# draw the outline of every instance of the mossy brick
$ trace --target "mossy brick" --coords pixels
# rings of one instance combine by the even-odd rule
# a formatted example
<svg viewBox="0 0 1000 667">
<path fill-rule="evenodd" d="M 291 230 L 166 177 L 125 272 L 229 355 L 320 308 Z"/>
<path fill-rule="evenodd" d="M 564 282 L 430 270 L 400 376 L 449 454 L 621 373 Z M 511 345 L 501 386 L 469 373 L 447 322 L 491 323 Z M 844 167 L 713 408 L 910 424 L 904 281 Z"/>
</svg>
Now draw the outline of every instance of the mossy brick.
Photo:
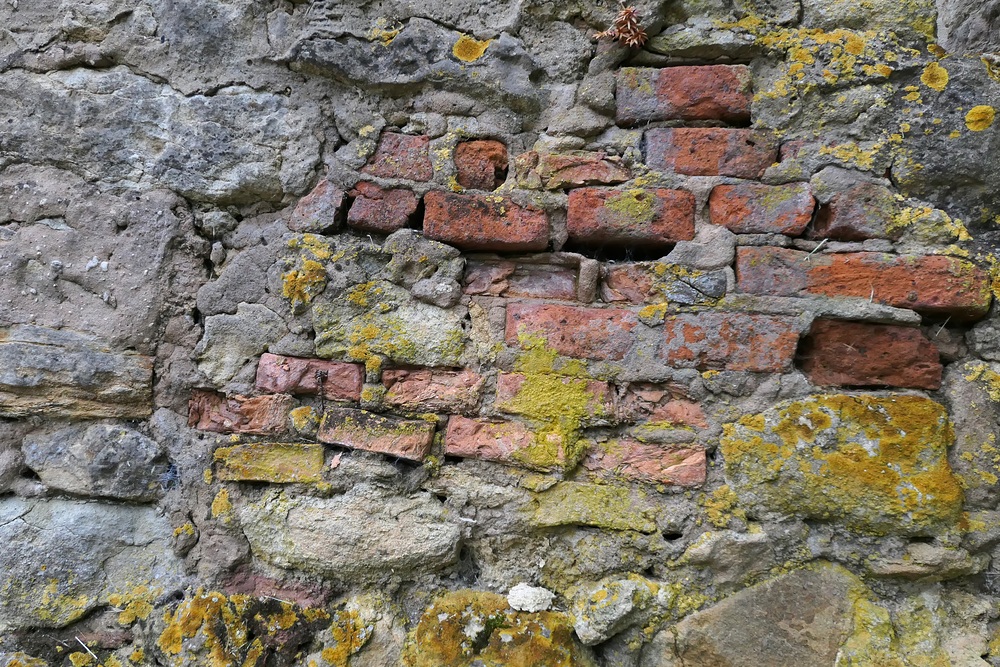
<svg viewBox="0 0 1000 667">
<path fill-rule="evenodd" d="M 538 418 L 540 409 L 548 398 L 545 393 L 555 393 L 562 404 L 567 395 L 575 391 L 581 394 L 581 422 L 588 423 L 605 421 L 615 413 L 614 390 L 608 383 L 598 380 L 542 374 L 500 373 L 497 378 L 495 409 L 504 413 Z M 555 407 L 560 413 L 566 405 L 560 405 Z M 558 415 L 551 415 L 549 421 Z"/>
<path fill-rule="evenodd" d="M 409 460 L 422 461 L 429 453 L 435 429 L 432 423 L 422 420 L 407 420 L 349 408 L 328 408 L 324 413 L 316 438 L 322 442 L 340 445 L 360 450 L 375 452 Z"/>
<path fill-rule="evenodd" d="M 643 492 L 633 488 L 617 486 L 564 481 L 536 495 L 532 508 L 532 521 L 535 525 L 543 527 L 576 526 L 589 526 L 607 530 L 652 533 L 656 531 L 655 512 L 647 503 Z"/>
<path fill-rule="evenodd" d="M 288 429 L 290 411 L 297 405 L 295 399 L 287 394 L 275 394 L 253 397 L 237 395 L 230 397 L 212 391 L 194 390 L 189 403 L 188 426 L 202 430 L 223 433 L 240 433 L 260 435 L 271 435 L 283 433 Z"/>
<path fill-rule="evenodd" d="M 485 380 L 482 376 L 471 370 L 452 371 L 437 369 L 389 369 L 382 372 L 381 380 L 387 390 L 384 396 L 384 403 L 394 408 L 418 412 L 466 413 L 475 411 L 480 401 Z"/>
<path fill-rule="evenodd" d="M 943 369 L 937 347 L 919 329 L 890 325 L 821 319 L 815 321 L 802 346 L 802 368 L 813 384 L 821 386 L 883 386 L 933 390 L 940 389 Z"/>
<path fill-rule="evenodd" d="M 471 295 L 482 295 L 575 301 L 578 295 L 578 269 L 559 265 L 526 263 L 504 260 L 487 261 L 467 260 L 463 280 L 463 293 Z"/>
<path fill-rule="evenodd" d="M 618 70 L 616 92 L 616 119 L 619 125 L 631 125 L 662 120 L 715 120 L 736 124 L 747 123 L 750 119 L 752 95 L 750 68 L 744 65 L 707 65 L 703 66 L 679 66 L 664 68 L 645 68 L 625 67 Z"/>
<path fill-rule="evenodd" d="M 666 246 L 680 241 L 693 239 L 695 232 L 695 199 L 693 194 L 681 190 L 636 188 L 624 190 L 592 187 L 575 189 L 569 195 L 567 214 L 567 228 L 571 241 L 591 245 L 623 245 L 642 244 L 646 246 Z"/>
<path fill-rule="evenodd" d="M 324 449 L 322 445 L 311 443 L 272 443 L 266 442 L 237 445 L 218 449 L 214 452 L 215 470 L 216 478 L 223 481 L 255 481 L 273 483 L 320 482 L 324 461 Z"/>
<path fill-rule="evenodd" d="M 872 183 L 860 183 L 833 196 L 829 203 L 819 208 L 811 232 L 812 237 L 825 238 L 843 241 L 859 241 L 872 238 L 897 239 L 902 235 L 904 228 L 894 225 L 899 211 L 899 205 L 892 191 L 885 187 Z"/>
<path fill-rule="evenodd" d="M 375 153 L 362 169 L 362 173 L 383 178 L 394 178 L 425 182 L 430 181 L 433 176 L 433 168 L 429 155 L 430 137 L 423 135 L 408 135 L 396 133 L 384 133 L 379 140 Z"/>
<path fill-rule="evenodd" d="M 300 200 L 288 217 L 287 225 L 290 230 L 298 232 L 308 232 L 332 230 L 337 228 L 339 224 L 338 214 L 344 198 L 344 192 L 335 185 L 324 179 L 318 183 L 314 189 Z"/>
<path fill-rule="evenodd" d="M 515 465 L 545 472 L 571 469 L 578 462 L 579 454 L 575 448 L 575 440 L 571 440 L 557 430 L 537 434 L 521 422 L 467 418 L 462 416 L 450 416 L 445 437 L 445 455 L 477 459 Z"/>
<path fill-rule="evenodd" d="M 510 198 L 494 195 L 471 195 L 432 191 L 424 196 L 425 209 L 423 228 L 426 237 L 467 250 L 500 251 L 536 251 L 545 249 L 549 242 L 549 221 L 545 212 L 534 207 L 517 205 Z"/>
<path fill-rule="evenodd" d="M 702 312 L 695 314 L 683 314 L 668 318 L 664 324 L 664 343 L 659 352 L 665 362 L 675 367 L 780 373 L 791 369 L 799 337 L 799 325 L 794 319 L 782 317 L 731 312 Z"/>
<path fill-rule="evenodd" d="M 360 400 L 364 371 L 364 365 L 318 359 L 291 357 L 266 353 L 259 359 L 255 386 L 260 391 L 274 393 L 318 395 L 322 394 L 325 399 L 355 401 Z"/>
<path fill-rule="evenodd" d="M 911 309 L 926 315 L 950 317 L 959 322 L 980 319 L 988 310 L 992 299 L 989 274 L 967 260 L 941 255 L 898 255 L 870 252 L 827 254 L 805 252 L 773 247 L 742 247 L 737 249 L 736 262 L 737 285 L 740 292 L 773 296 L 795 296 L 818 295 L 833 297 L 856 297 L 900 308 Z"/>
<path fill-rule="evenodd" d="M 723 226 L 738 234 L 774 233 L 795 236 L 801 235 L 811 221 L 816 204 L 807 183 L 795 183 L 773 186 L 755 183 L 741 183 L 734 185 L 719 185 L 712 190 L 709 200 L 709 213 L 712 224 Z"/>
<path fill-rule="evenodd" d="M 765 132 L 747 129 L 711 128 L 654 128 L 646 131 L 646 163 L 649 168 L 661 172 L 697 176 L 730 176 L 740 178 L 757 179 L 777 160 L 777 143 Z"/>
<path fill-rule="evenodd" d="M 411 191 L 403 188 L 383 188 L 373 183 L 363 181 L 356 184 L 349 194 L 354 199 L 347 216 L 347 223 L 349 227 L 365 232 L 389 234 L 406 226 L 418 208 L 419 197 Z"/>
<path fill-rule="evenodd" d="M 582 466 L 603 479 L 619 479 L 686 488 L 699 487 L 705 483 L 707 472 L 707 459 L 705 449 L 697 445 L 674 445 L 645 443 L 629 439 L 618 439 L 594 444 L 582 461 Z"/>
<path fill-rule="evenodd" d="M 549 153 L 530 151 L 517 156 L 515 163 L 515 173 L 517 182 L 520 187 L 538 188 L 553 190 L 600 185 L 615 185 L 631 179 L 631 170 L 616 156 L 609 156 L 603 152 L 577 151 L 566 153 Z"/>
<path fill-rule="evenodd" d="M 508 152 L 505 144 L 496 140 L 488 139 L 462 142 L 456 145 L 454 155 L 457 182 L 464 188 L 492 191 L 504 183 L 508 169 Z"/>
<path fill-rule="evenodd" d="M 633 331 L 639 323 L 638 318 L 634 313 L 623 309 L 578 307 L 553 304 L 526 304 L 512 303 L 507 306 L 505 333 L 507 344 L 517 345 L 521 337 L 541 337 L 554 351 L 566 356 L 598 360 L 621 360 L 630 351 L 634 343 Z"/>
<path fill-rule="evenodd" d="M 823 394 L 784 403 L 762 413 L 747 416 L 725 426 L 720 445 L 726 479 L 744 509 L 757 515 L 769 514 L 833 522 L 859 532 L 875 534 L 926 535 L 953 527 L 961 517 L 963 498 L 961 486 L 948 465 L 947 450 L 954 442 L 954 433 L 945 407 L 927 398 L 913 395 Z"/>
</svg>

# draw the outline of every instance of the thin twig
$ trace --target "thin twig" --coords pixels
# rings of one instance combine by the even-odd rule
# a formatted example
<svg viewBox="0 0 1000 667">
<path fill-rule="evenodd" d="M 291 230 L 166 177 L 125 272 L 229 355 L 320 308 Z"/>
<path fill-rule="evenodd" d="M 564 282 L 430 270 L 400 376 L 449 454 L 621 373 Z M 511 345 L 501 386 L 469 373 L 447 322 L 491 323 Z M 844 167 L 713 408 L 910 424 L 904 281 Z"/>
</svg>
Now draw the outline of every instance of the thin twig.
<svg viewBox="0 0 1000 667">
<path fill-rule="evenodd" d="M 96 654 L 95 655 L 77 635 L 75 638 L 77 642 L 81 645 L 88 654 L 93 657 L 95 661 L 100 662 L 100 660 Z"/>
<path fill-rule="evenodd" d="M 809 258 L 823 247 L 829 239 L 825 238 L 820 241 L 812 251 L 805 257 L 803 261 L 809 261 Z"/>
<path fill-rule="evenodd" d="M 937 338 L 946 326 L 952 317 L 949 315 L 946 319 L 941 325 L 937 331 L 934 336 L 934 338 Z"/>
</svg>

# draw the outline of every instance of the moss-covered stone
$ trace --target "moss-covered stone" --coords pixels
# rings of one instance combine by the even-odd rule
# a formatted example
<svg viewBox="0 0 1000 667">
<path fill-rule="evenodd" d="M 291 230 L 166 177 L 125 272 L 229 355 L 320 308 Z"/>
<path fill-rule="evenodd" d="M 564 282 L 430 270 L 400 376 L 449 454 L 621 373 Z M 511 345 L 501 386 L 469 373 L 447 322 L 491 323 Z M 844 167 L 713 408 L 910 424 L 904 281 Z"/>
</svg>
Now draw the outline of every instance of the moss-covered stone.
<svg viewBox="0 0 1000 667">
<path fill-rule="evenodd" d="M 512 610 L 503 596 L 486 592 L 464 590 L 443 595 L 424 611 L 411 637 L 402 662 L 407 667 L 592 667 L 595 663 L 587 650 L 574 639 L 572 621 L 568 615 L 556 612 L 525 613 Z"/>
<path fill-rule="evenodd" d="M 787 402 L 761 414 L 751 415 L 725 427 L 720 445 L 728 484 L 736 493 L 742 507 L 753 514 L 770 513 L 832 521 L 861 532 L 881 534 L 933 534 L 959 521 L 963 498 L 961 488 L 946 459 L 947 450 L 955 438 L 945 407 L 924 397 L 904 395 L 887 396 L 834 394 L 817 395 L 798 401 Z"/>
<path fill-rule="evenodd" d="M 570 482 L 563 482 L 537 495 L 532 520 L 536 525 L 547 527 L 570 525 L 585 525 L 610 530 L 628 530 L 651 534 L 657 530 L 653 510 L 643 502 L 645 497 L 643 492 L 624 487 Z"/>
<path fill-rule="evenodd" d="M 216 477 L 223 481 L 260 481 L 273 483 L 320 482 L 324 460 L 323 445 L 309 443 L 253 443 L 217 449 L 214 454 L 216 465 Z"/>
</svg>

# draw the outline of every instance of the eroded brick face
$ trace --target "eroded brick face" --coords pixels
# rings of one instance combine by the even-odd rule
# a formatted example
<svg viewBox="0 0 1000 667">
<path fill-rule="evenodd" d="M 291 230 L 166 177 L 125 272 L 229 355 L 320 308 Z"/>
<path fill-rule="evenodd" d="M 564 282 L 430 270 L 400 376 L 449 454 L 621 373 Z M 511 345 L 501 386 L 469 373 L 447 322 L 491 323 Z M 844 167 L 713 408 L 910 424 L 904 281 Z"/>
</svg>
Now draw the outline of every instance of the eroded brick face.
<svg viewBox="0 0 1000 667">
<path fill-rule="evenodd" d="M 496 251 L 536 251 L 545 249 L 549 242 L 549 229 L 548 218 L 544 212 L 535 208 L 519 206 L 508 198 L 492 195 L 467 195 L 433 191 L 425 195 L 424 234 L 429 238 L 469 250 Z"/>
<path fill-rule="evenodd" d="M 799 337 L 798 326 L 792 318 L 725 312 L 702 312 L 695 314 L 684 314 L 668 318 L 664 325 L 664 344 L 661 353 L 667 363 L 679 367 L 765 372 L 784 372 L 791 368 Z"/>
<path fill-rule="evenodd" d="M 745 183 L 736 185 L 720 185 L 713 188 L 709 201 L 709 210 L 711 222 L 725 227 L 736 233 L 744 234 L 773 233 L 800 236 L 812 219 L 815 203 L 807 183 L 798 183 L 776 186 L 753 183 Z"/>
<path fill-rule="evenodd" d="M 375 153 L 362 169 L 362 173 L 384 178 L 395 178 L 416 181 L 430 181 L 433 175 L 433 168 L 429 155 L 430 137 L 421 135 L 407 135 L 395 133 L 386 133 L 381 136 Z"/>
<path fill-rule="evenodd" d="M 465 413 L 475 410 L 480 400 L 484 381 L 482 376 L 470 370 L 450 371 L 431 369 L 393 369 L 382 372 L 382 382 L 387 389 L 385 401 L 390 406 L 412 411 Z"/>
<path fill-rule="evenodd" d="M 749 122 L 752 97 L 750 72 L 747 66 L 712 65 L 708 66 L 680 66 L 664 68 L 622 68 L 617 75 L 617 119 L 620 124 L 631 125 L 645 122 L 667 120 L 719 120 L 731 123 Z"/>
<path fill-rule="evenodd" d="M 517 345 L 521 339 L 531 342 L 539 342 L 567 356 L 599 360 L 621 360 L 635 344 L 631 332 L 638 324 L 638 317 L 628 310 L 587 308 L 548 304 L 513 304 L 507 307 L 506 340 L 509 345 Z"/>
<path fill-rule="evenodd" d="M 658 171 L 697 176 L 728 176 L 751 179 L 758 179 L 777 158 L 777 144 L 764 133 L 746 129 L 712 128 L 653 128 L 645 133 L 647 145 L 646 163 L 649 167 Z"/>
<path fill-rule="evenodd" d="M 354 200 L 348 213 L 347 222 L 350 227 L 367 232 L 387 234 L 407 226 L 411 217 L 417 210 L 419 199 L 412 191 L 399 188 L 382 188 L 372 183 L 362 181 L 358 183 L 350 193 Z"/>
<path fill-rule="evenodd" d="M 329 408 L 324 414 L 317 436 L 319 441 L 421 462 L 429 453 L 434 431 L 434 424 L 421 420 L 409 420 L 377 414 L 362 410 L 346 408 Z"/>
<path fill-rule="evenodd" d="M 275 393 L 323 395 L 326 399 L 358 401 L 360 397 L 363 379 L 363 366 L 358 364 L 283 356 L 266 353 L 261 356 L 256 375 L 256 386 L 258 390 Z"/>
<path fill-rule="evenodd" d="M 454 160 L 457 172 L 456 179 L 461 186 L 466 188 L 492 191 L 502 184 L 506 176 L 508 168 L 508 154 L 506 146 L 501 141 L 491 140 L 474 140 L 460 143 L 455 147 Z"/>
<path fill-rule="evenodd" d="M 219 393 L 199 390 L 195 390 L 189 403 L 189 412 L 188 425 L 197 429 L 222 433 L 240 433 L 262 435 L 280 434 L 286 431 L 290 412 L 297 404 L 291 396 L 284 394 L 277 394 L 254 397 L 237 396 L 227 397 Z"/>
<path fill-rule="evenodd" d="M 648 444 L 633 440 L 625 439 L 594 445 L 583 460 L 583 467 L 603 478 L 611 479 L 620 478 L 648 483 L 689 488 L 704 485 L 707 474 L 707 459 L 705 450 L 698 446 Z"/>
<path fill-rule="evenodd" d="M 664 189 L 639 189 L 619 190 L 607 188 L 580 188 L 570 192 L 567 214 L 567 225 L 570 239 L 578 243 L 590 245 L 610 244 L 615 245 L 635 244 L 653 246 L 665 246 L 679 241 L 693 239 L 695 231 L 695 199 L 693 194 L 684 191 Z"/>
<path fill-rule="evenodd" d="M 893 229 L 893 223 L 899 206 L 893 194 L 888 188 L 873 183 L 861 183 L 835 195 L 828 204 L 820 208 L 815 221 L 813 235 L 818 238 L 827 238 L 846 241 L 857 241 L 873 238 L 899 238 L 903 229 Z"/>
</svg>

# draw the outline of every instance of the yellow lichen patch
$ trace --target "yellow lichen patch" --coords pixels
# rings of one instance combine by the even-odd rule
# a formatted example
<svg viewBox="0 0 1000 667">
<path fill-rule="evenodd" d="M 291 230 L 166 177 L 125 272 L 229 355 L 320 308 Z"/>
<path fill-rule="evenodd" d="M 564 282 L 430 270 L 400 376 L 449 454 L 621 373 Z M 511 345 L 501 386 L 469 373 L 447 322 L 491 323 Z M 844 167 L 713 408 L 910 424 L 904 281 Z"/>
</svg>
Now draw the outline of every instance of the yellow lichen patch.
<svg viewBox="0 0 1000 667">
<path fill-rule="evenodd" d="M 313 260 L 304 260 L 300 268 L 289 271 L 282 274 L 283 296 L 289 300 L 293 306 L 301 304 L 308 304 L 311 300 L 325 289 L 326 283 L 326 273 L 322 264 Z"/>
<path fill-rule="evenodd" d="M 815 395 L 727 425 L 719 447 L 724 456 L 727 480 L 745 507 L 751 505 L 791 515 L 840 522 L 857 532 L 926 534 L 955 523 L 960 517 L 962 498 L 961 487 L 948 465 L 946 454 L 955 437 L 945 409 L 940 404 L 920 396 Z"/>
<path fill-rule="evenodd" d="M 910 232 L 918 240 L 925 243 L 933 243 L 943 241 L 970 241 L 972 237 L 960 219 L 953 218 L 944 211 L 927 206 L 900 207 L 887 227 L 887 232 L 891 234 L 903 230 Z"/>
<path fill-rule="evenodd" d="M 988 128 L 993 124 L 995 117 L 995 110 L 992 106 L 986 105 L 977 105 L 968 111 L 965 117 L 965 124 L 968 129 L 974 132 L 979 132 Z"/>
<path fill-rule="evenodd" d="M 66 580 L 52 578 L 44 588 L 33 613 L 38 619 L 61 626 L 66 625 L 80 618 L 91 608 L 95 600 L 85 594 L 74 594 L 64 591 L 73 589 L 73 577 Z"/>
<path fill-rule="evenodd" d="M 925 67 L 920 78 L 921 82 L 927 87 L 939 92 L 944 90 L 948 83 L 949 79 L 949 75 L 946 69 L 936 62 L 932 62 Z"/>
<path fill-rule="evenodd" d="M 980 362 L 966 367 L 969 372 L 964 376 L 967 381 L 975 381 L 980 383 L 984 388 L 992 401 L 996 402 L 1000 402 L 1000 374 L 997 373 L 984 363 Z"/>
<path fill-rule="evenodd" d="M 301 406 L 290 411 L 289 416 L 290 416 L 293 429 L 299 432 L 302 432 L 314 430 L 319 426 L 320 416 L 315 408 L 308 406 Z"/>
<path fill-rule="evenodd" d="M 702 497 L 699 504 L 704 508 L 706 517 L 710 524 L 718 528 L 723 528 L 727 527 L 731 518 L 736 518 L 742 521 L 746 521 L 746 513 L 738 507 L 738 499 L 736 495 L 728 485 L 723 485 L 708 495 Z"/>
<path fill-rule="evenodd" d="M 315 443 L 252 443 L 217 449 L 214 454 L 214 460 L 217 466 L 217 478 L 223 481 L 260 481 L 272 483 L 304 483 L 320 481 L 324 460 L 323 446 Z"/>
<path fill-rule="evenodd" d="M 379 17 L 375 22 L 366 35 L 367 39 L 372 42 L 378 42 L 384 47 L 388 47 L 401 31 L 403 27 L 396 23 L 391 22 L 383 17 Z"/>
<path fill-rule="evenodd" d="M 221 488 L 214 498 L 211 507 L 212 517 L 220 520 L 222 523 L 227 524 L 231 522 L 233 518 L 233 506 L 230 500 L 227 488 Z"/>
<path fill-rule="evenodd" d="M 245 596 L 232 596 L 232 601 L 220 592 L 205 592 L 201 590 L 191 598 L 182 602 L 173 612 L 167 611 L 164 616 L 165 627 L 155 644 L 167 658 L 170 665 L 180 666 L 186 664 L 187 658 L 184 649 L 185 640 L 197 638 L 205 645 L 206 664 L 212 667 L 225 667 L 240 663 L 236 647 L 244 647 L 248 641 L 248 629 L 242 612 L 247 600 Z"/>
<path fill-rule="evenodd" d="M 616 193 L 609 197 L 604 204 L 604 208 L 616 214 L 608 223 L 629 226 L 636 224 L 648 224 L 656 217 L 656 197 L 651 193 L 642 189 L 635 188 Z"/>
<path fill-rule="evenodd" d="M 119 625 L 129 625 L 139 620 L 146 620 L 152 612 L 155 598 L 162 593 L 162 589 L 153 590 L 146 586 L 138 586 L 124 593 L 111 595 L 108 601 L 115 607 L 121 609 L 118 618 Z"/>
<path fill-rule="evenodd" d="M 452 48 L 453 55 L 458 59 L 464 62 L 472 62 L 482 57 L 485 53 L 492 40 L 484 40 L 480 41 L 468 35 L 463 34 L 459 36 Z"/>
<path fill-rule="evenodd" d="M 339 610 L 334 613 L 331 624 L 328 629 L 332 643 L 321 650 L 321 658 L 325 663 L 324 667 L 348 667 L 350 663 L 350 657 L 362 649 L 372 636 L 373 630 L 372 626 L 363 622 L 355 611 L 349 610 Z"/>
<path fill-rule="evenodd" d="M 91 654 L 84 652 L 73 652 L 67 656 L 70 662 L 73 667 L 87 667 L 95 663 L 93 656 Z"/>
</svg>

